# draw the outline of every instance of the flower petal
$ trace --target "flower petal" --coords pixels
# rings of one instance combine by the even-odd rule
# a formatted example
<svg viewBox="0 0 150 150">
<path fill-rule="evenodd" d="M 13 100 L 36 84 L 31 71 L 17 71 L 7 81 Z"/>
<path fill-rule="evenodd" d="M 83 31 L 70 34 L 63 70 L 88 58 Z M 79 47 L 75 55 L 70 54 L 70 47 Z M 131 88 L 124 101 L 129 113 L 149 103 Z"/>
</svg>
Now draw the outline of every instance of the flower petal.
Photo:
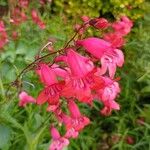
<svg viewBox="0 0 150 150">
<path fill-rule="evenodd" d="M 47 101 L 49 97 L 48 96 L 45 91 L 45 89 L 41 91 L 37 98 L 37 101 L 36 101 L 38 105 L 41 105 Z"/>
</svg>

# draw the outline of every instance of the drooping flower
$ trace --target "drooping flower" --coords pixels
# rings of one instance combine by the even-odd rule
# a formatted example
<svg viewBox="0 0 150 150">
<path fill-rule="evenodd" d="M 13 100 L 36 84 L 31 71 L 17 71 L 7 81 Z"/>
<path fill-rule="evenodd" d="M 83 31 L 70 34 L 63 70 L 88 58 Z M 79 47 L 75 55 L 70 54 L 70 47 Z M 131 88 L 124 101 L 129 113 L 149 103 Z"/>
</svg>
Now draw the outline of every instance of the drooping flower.
<svg viewBox="0 0 150 150">
<path fill-rule="evenodd" d="M 61 137 L 57 129 L 53 127 L 51 127 L 51 130 L 52 142 L 49 148 L 49 150 L 61 150 L 65 147 L 69 145 L 69 140 L 66 138 L 65 137 Z"/>
<path fill-rule="evenodd" d="M 22 91 L 19 95 L 19 100 L 20 98 L 19 105 L 20 107 L 24 107 L 29 103 L 36 103 L 36 101 L 33 97 L 28 95 L 25 91 Z"/>
<path fill-rule="evenodd" d="M 121 67 L 123 67 L 122 66 L 124 62 L 124 56 L 121 50 L 117 49 L 114 49 L 111 45 L 111 43 L 110 43 L 98 38 L 91 37 L 91 38 L 84 39 L 82 40 L 78 40 L 76 43 L 77 46 L 83 46 L 83 48 L 90 53 L 95 57 L 101 60 L 101 74 L 105 74 L 107 70 L 108 69 L 110 77 L 113 78 L 115 74 L 116 70 L 116 66 Z"/>
<path fill-rule="evenodd" d="M 82 115 L 80 112 L 78 107 L 73 100 L 69 100 L 68 105 L 69 110 L 70 112 L 70 116 L 68 116 L 63 113 L 61 114 L 62 122 L 65 124 L 66 128 L 67 131 L 65 136 L 69 138 L 72 137 L 72 138 L 76 138 L 78 136 L 78 132 L 79 132 L 86 126 L 90 123 L 89 117 L 88 119 L 87 117 Z"/>
<path fill-rule="evenodd" d="M 86 117 L 82 115 L 81 114 L 78 107 L 74 101 L 72 100 L 71 99 L 68 103 L 68 107 L 70 112 L 70 115 L 71 119 L 70 124 L 67 125 L 67 128 L 73 128 L 77 131 L 80 131 L 81 130 L 90 123 L 90 122 L 89 118 Z"/>
<path fill-rule="evenodd" d="M 118 83 L 116 81 L 112 80 L 111 79 L 107 77 L 103 77 L 104 81 L 105 82 L 104 87 L 97 91 L 98 95 L 100 99 L 104 105 L 104 107 L 101 111 L 102 114 L 105 115 L 110 115 L 111 111 L 114 110 L 119 110 L 120 108 L 119 104 L 115 101 L 115 100 L 117 96 L 120 92 L 120 88 Z"/>
<path fill-rule="evenodd" d="M 60 93 L 63 87 L 64 83 L 62 82 L 58 82 L 56 75 L 52 68 L 51 69 L 48 65 L 44 64 L 40 64 L 40 68 L 37 72 L 40 77 L 40 78 L 42 82 L 45 86 L 44 90 L 43 90 L 40 92 L 38 97 L 37 98 L 37 104 L 41 105 L 42 104 L 46 102 L 48 102 L 49 106 L 48 109 L 50 112 L 50 110 L 54 111 L 57 107 L 55 106 L 59 106 L 59 101 Z"/>
</svg>

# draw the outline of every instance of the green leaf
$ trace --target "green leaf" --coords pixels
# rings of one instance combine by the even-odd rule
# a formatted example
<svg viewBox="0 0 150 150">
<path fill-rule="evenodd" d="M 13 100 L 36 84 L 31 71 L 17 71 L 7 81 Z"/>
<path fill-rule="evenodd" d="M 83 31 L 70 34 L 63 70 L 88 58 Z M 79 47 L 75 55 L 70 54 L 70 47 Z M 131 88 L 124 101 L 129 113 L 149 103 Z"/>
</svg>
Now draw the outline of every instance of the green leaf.
<svg viewBox="0 0 150 150">
<path fill-rule="evenodd" d="M 143 93 L 150 93 L 150 85 L 149 85 L 145 87 L 140 91 Z"/>
<path fill-rule="evenodd" d="M 28 49 L 28 48 L 27 44 L 22 41 L 20 41 L 18 45 L 16 50 L 16 54 L 20 54 L 25 55 L 27 53 Z"/>
<path fill-rule="evenodd" d="M 5 148 L 5 150 L 7 146 L 8 147 L 11 135 L 11 129 L 9 127 L 2 125 L 0 125 L 0 148 L 3 149 Z"/>
</svg>

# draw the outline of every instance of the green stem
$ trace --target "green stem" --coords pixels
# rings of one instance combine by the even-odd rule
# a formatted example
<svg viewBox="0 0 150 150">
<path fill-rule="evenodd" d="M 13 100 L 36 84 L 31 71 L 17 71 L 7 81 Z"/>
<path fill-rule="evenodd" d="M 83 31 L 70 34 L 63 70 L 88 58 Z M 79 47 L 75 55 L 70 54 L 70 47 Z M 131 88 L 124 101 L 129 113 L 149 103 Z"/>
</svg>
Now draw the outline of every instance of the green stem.
<svg viewBox="0 0 150 150">
<path fill-rule="evenodd" d="M 0 76 L 0 86 L 2 97 L 3 100 L 5 100 L 5 94 L 3 84 Z"/>
</svg>

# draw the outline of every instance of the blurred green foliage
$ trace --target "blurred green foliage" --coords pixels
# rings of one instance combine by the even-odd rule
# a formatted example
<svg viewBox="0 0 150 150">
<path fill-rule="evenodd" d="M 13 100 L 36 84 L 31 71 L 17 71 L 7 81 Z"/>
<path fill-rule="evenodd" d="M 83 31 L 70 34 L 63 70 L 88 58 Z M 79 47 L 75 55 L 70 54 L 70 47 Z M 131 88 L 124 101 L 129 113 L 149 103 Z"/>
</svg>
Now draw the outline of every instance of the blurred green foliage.
<svg viewBox="0 0 150 150">
<path fill-rule="evenodd" d="M 55 0 L 53 1 L 52 10 L 55 12 L 64 13 L 69 17 L 78 17 L 82 15 L 86 15 L 92 17 L 94 17 L 105 16 L 118 18 L 119 16 L 126 15 L 130 17 L 132 19 L 137 19 L 143 16 L 144 13 L 147 8 L 147 6 L 145 2 L 145 0 L 75 0 L 68 0 L 70 1 L 64 0 Z"/>
<path fill-rule="evenodd" d="M 24 108 L 20 108 L 18 105 L 18 97 L 16 89 L 12 87 L 9 94 L 12 96 L 6 98 L 5 93 L 8 87 L 7 83 L 15 79 L 16 75 L 28 64 L 34 60 L 34 56 L 38 51 L 49 39 L 53 39 L 55 49 L 61 48 L 66 40 L 70 38 L 73 32 L 72 27 L 74 20 L 69 17 L 65 20 L 59 16 L 50 14 L 50 8 L 54 11 L 64 13 L 70 16 L 79 16 L 83 15 L 96 16 L 100 15 L 98 10 L 105 8 L 102 12 L 104 16 L 110 11 L 116 18 L 121 13 L 125 13 L 134 18 L 135 19 L 139 18 L 143 13 L 143 1 L 138 0 L 136 1 L 127 0 L 129 1 L 111 0 L 111 5 L 105 1 L 80 1 L 82 2 L 70 0 L 71 1 L 54 0 L 50 7 L 44 6 L 47 11 L 42 11 L 41 16 L 46 24 L 46 30 L 41 30 L 30 19 L 16 28 L 12 27 L 8 22 L 8 16 L 3 17 L 7 26 L 7 31 L 9 34 L 9 42 L 1 52 L 0 57 L 0 150 L 45 150 L 49 147 L 51 139 L 49 132 L 49 126 L 55 119 L 52 113 L 46 113 L 46 106 L 40 107 L 30 104 Z M 134 23 L 134 27 L 131 33 L 127 38 L 127 42 L 123 50 L 125 54 L 125 64 L 118 74 L 122 78 L 120 82 L 122 90 L 122 92 L 118 100 L 121 105 L 121 110 L 117 112 L 113 112 L 112 116 L 105 117 L 100 115 L 99 111 L 102 107 L 100 103 L 95 102 L 92 108 L 89 107 L 83 104 L 80 105 L 82 113 L 90 117 L 91 124 L 82 131 L 78 139 L 74 139 L 70 141 L 71 143 L 66 150 L 126 150 L 146 150 L 150 149 L 150 100 L 150 37 L 150 14 L 146 14 L 144 17 L 139 19 Z M 30 91 L 30 94 L 36 97 L 41 88 L 41 87 L 37 82 L 37 78 L 34 73 L 31 72 L 23 76 L 23 86 L 26 91 Z M 134 140 L 134 145 L 127 144 L 125 140 L 127 136 L 132 136 Z M 11 37 L 11 33 L 16 30 L 19 35 L 18 39 L 14 41 Z M 134 9 L 129 12 L 125 6 L 123 10 L 119 5 L 124 4 L 127 5 L 131 5 Z M 137 123 L 137 121 L 140 117 L 144 117 L 145 121 L 142 125 Z M 140 14 L 136 13 L 132 16 L 134 10 L 139 10 Z M 32 1 L 32 8 L 37 5 L 39 8 L 39 4 L 34 5 L 35 1 Z M 61 132 L 63 132 L 63 128 L 59 126 Z M 142 11 L 137 8 L 142 7 Z M 71 13 L 66 11 L 70 9 Z M 73 8 L 75 4 L 77 8 Z M 67 4 L 72 2 L 74 4 Z"/>
</svg>

